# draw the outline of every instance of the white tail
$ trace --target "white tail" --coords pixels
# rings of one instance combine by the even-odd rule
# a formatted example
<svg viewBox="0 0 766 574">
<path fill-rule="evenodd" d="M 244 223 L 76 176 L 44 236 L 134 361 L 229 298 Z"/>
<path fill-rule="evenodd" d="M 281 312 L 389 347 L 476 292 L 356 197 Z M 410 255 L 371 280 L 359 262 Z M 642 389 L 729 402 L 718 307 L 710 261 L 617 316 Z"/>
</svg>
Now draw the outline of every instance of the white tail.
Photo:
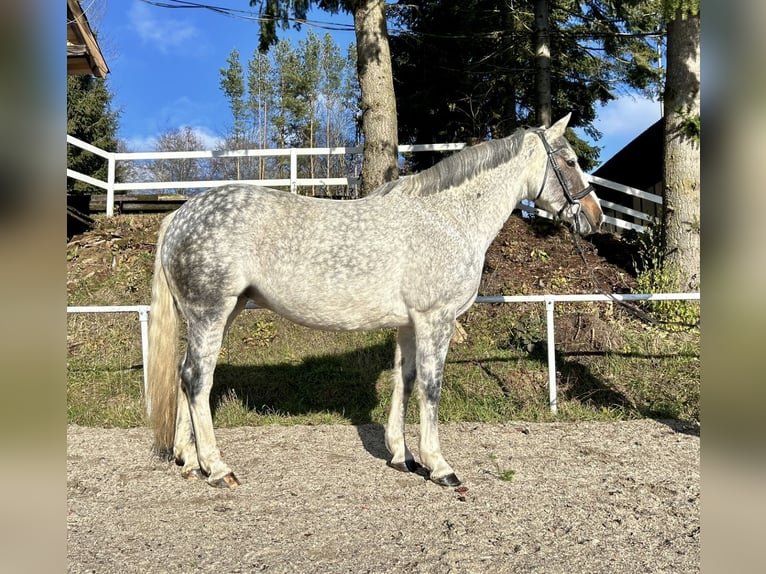
<svg viewBox="0 0 766 574">
<path fill-rule="evenodd" d="M 148 418 L 154 434 L 154 450 L 163 457 L 172 455 L 175 430 L 178 386 L 178 316 L 174 300 L 169 288 L 160 257 L 162 241 L 166 230 L 176 212 L 172 212 L 162 222 L 158 236 L 151 293 L 151 301 L 149 321 L 148 390 L 146 407 Z"/>
</svg>

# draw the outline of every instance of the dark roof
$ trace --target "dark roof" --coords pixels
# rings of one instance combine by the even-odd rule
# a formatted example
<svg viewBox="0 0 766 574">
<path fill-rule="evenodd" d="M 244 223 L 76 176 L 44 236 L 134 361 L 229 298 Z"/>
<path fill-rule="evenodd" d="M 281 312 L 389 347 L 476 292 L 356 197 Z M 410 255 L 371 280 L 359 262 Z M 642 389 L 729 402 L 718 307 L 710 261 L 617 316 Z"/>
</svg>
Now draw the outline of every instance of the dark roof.
<svg viewBox="0 0 766 574">
<path fill-rule="evenodd" d="M 645 190 L 650 188 L 662 180 L 663 150 L 663 120 L 660 119 L 644 131 L 606 162 L 593 172 L 593 175 L 639 189 Z"/>
</svg>

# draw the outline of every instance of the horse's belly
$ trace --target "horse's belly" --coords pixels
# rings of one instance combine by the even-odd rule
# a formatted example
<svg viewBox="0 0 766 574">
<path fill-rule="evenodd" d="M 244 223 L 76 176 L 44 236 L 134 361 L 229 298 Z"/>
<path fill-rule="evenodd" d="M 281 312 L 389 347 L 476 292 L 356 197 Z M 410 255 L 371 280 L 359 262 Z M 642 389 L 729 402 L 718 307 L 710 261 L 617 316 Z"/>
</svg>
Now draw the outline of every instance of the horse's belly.
<svg viewBox="0 0 766 574">
<path fill-rule="evenodd" d="M 409 317 L 403 302 L 397 302 L 387 297 L 378 297 L 373 300 L 341 293 L 327 294 L 302 291 L 299 293 L 280 293 L 268 294 L 261 292 L 249 294 L 255 303 L 297 323 L 308 327 L 329 330 L 366 330 L 391 327 L 398 327 L 409 323 Z"/>
</svg>

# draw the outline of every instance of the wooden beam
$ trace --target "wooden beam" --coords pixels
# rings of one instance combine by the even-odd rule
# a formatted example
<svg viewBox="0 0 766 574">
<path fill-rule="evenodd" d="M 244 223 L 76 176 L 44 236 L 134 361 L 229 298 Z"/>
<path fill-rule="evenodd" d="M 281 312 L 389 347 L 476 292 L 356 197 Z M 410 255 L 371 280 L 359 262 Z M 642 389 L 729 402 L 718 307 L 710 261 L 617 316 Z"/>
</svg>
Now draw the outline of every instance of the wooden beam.
<svg viewBox="0 0 766 574">
<path fill-rule="evenodd" d="M 83 75 L 88 73 L 101 78 L 105 78 L 109 70 L 100 48 L 86 16 L 82 9 L 78 0 L 67 0 L 67 46 L 68 50 L 67 65 L 67 75 Z M 85 46 L 85 54 L 72 57 L 69 56 L 69 46 L 76 47 Z M 84 63 L 87 63 L 87 71 L 83 71 Z"/>
</svg>

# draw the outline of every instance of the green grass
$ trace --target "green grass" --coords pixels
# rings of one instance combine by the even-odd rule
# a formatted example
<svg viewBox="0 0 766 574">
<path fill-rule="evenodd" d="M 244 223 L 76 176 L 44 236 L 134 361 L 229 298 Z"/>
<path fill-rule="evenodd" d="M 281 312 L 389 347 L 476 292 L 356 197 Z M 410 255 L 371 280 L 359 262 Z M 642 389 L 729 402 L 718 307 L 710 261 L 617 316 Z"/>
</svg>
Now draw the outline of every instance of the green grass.
<svg viewBox="0 0 766 574">
<path fill-rule="evenodd" d="M 575 420 L 610 421 L 649 417 L 699 421 L 699 333 L 666 333 L 616 318 L 599 306 L 563 307 L 555 323 L 565 329 L 576 309 L 589 321 L 590 330 L 577 328 L 577 337 L 557 343 L 558 415 L 549 410 L 544 313 L 539 305 L 503 306 L 476 305 L 463 320 L 469 338 L 463 343 L 451 343 L 440 407 L 440 420 L 485 422 Z M 211 398 L 215 425 L 223 427 L 270 424 L 338 424 L 385 423 L 390 402 L 391 380 L 395 333 L 391 330 L 331 333 L 302 328 L 264 310 L 244 311 L 225 338 Z M 139 325 L 136 314 L 110 315 L 70 315 L 68 332 L 67 401 L 69 423 L 93 426 L 129 427 L 145 424 L 142 403 L 143 387 Z M 418 422 L 418 407 L 414 399 L 406 416 L 409 423 Z"/>
</svg>

